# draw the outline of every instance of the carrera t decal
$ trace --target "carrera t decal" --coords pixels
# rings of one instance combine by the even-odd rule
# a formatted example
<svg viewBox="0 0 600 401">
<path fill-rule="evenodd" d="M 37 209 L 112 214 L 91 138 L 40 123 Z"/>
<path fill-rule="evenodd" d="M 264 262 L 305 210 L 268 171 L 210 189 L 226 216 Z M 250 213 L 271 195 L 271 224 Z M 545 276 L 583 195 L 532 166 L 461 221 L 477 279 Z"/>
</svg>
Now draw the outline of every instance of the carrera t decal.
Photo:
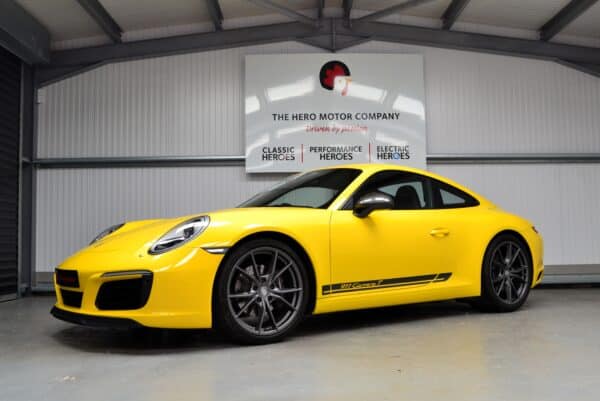
<svg viewBox="0 0 600 401">
<path fill-rule="evenodd" d="M 323 286 L 322 291 L 323 295 L 338 293 L 358 291 L 396 287 L 423 284 L 427 284 L 433 282 L 441 282 L 446 281 L 451 277 L 452 273 L 444 273 L 405 277 L 354 282 L 339 283 Z"/>
</svg>

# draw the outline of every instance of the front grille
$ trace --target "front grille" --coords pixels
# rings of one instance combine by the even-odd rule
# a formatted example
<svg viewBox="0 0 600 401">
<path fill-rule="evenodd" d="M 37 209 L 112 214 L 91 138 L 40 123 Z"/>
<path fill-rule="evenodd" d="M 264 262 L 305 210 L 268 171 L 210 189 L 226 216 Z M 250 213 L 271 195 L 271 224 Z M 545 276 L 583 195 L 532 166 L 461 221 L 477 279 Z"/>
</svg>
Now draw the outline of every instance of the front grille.
<svg viewBox="0 0 600 401">
<path fill-rule="evenodd" d="M 111 281 L 103 283 L 100 288 L 96 300 L 96 307 L 100 310 L 129 310 L 142 308 L 147 302 L 150 292 L 152 284 L 152 273 L 146 273 L 140 278 Z"/>
<path fill-rule="evenodd" d="M 81 306 L 83 293 L 81 292 L 73 291 L 62 289 L 60 290 L 63 303 L 68 306 L 73 307 L 80 308 Z"/>
<path fill-rule="evenodd" d="M 76 270 L 71 270 L 55 269 L 56 281 L 59 286 L 63 286 L 67 287 L 78 288 L 79 286 L 78 274 Z"/>
</svg>

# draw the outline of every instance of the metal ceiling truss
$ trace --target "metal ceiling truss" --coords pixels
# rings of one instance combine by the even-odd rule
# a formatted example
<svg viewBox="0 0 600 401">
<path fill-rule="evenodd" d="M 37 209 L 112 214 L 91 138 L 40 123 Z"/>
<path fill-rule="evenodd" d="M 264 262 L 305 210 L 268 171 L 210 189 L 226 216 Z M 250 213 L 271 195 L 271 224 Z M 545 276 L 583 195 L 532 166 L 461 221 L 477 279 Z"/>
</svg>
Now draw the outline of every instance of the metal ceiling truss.
<svg viewBox="0 0 600 401">
<path fill-rule="evenodd" d="M 224 19 L 220 5 L 218 0 L 206 0 L 206 4 L 209 12 L 210 17 L 216 31 L 222 31 L 222 24 Z"/>
<path fill-rule="evenodd" d="M 316 0 L 317 4 L 317 17 L 320 21 L 323 17 L 324 1 L 325 0 Z"/>
<path fill-rule="evenodd" d="M 115 43 L 122 43 L 121 37 L 123 33 L 122 29 L 98 0 L 77 0 L 78 2 L 85 10 L 111 39 Z"/>
<path fill-rule="evenodd" d="M 171 37 L 52 52 L 50 65 L 38 65 L 36 73 L 36 85 L 43 86 L 94 68 L 105 63 L 203 51 L 289 41 L 297 41 L 334 52 L 371 40 L 509 55 L 554 61 L 598 77 L 600 69 L 600 48 L 587 47 L 537 40 L 523 39 L 449 30 L 467 5 L 467 1 L 453 1 L 442 17 L 442 29 L 377 22 L 375 21 L 400 10 L 419 5 L 432 0 L 410 0 L 357 19 L 347 19 L 352 9 L 352 1 L 343 1 L 344 18 L 325 18 L 322 11 L 323 0 L 316 1 L 316 20 L 268 0 L 248 0 L 254 3 L 274 10 L 295 20 L 292 22 L 233 29 Z M 217 0 L 206 0 L 217 5 Z"/>
<path fill-rule="evenodd" d="M 382 10 L 371 13 L 357 19 L 356 21 L 360 21 L 364 22 L 369 21 L 375 21 L 383 18 L 397 13 L 403 10 L 415 7 L 436 0 L 408 0 L 399 4 L 392 6 Z"/>
<path fill-rule="evenodd" d="M 595 76 L 600 78 L 600 64 L 575 63 L 567 60 L 556 60 L 556 62 L 567 67 L 583 72 L 587 74 Z"/>
<path fill-rule="evenodd" d="M 283 6 L 273 1 L 269 0 L 248 0 L 248 1 L 257 5 L 264 8 L 270 9 L 288 17 L 299 22 L 309 25 L 318 26 L 320 20 L 311 18 L 305 15 Z"/>
<path fill-rule="evenodd" d="M 540 30 L 540 40 L 548 41 L 561 31 L 570 23 L 578 17 L 589 8 L 597 2 L 597 0 L 572 0 L 552 18 L 548 22 L 544 24 Z"/>
<path fill-rule="evenodd" d="M 40 63 L 48 63 L 50 60 L 50 36 L 47 30 L 42 25 L 17 3 L 13 0 L 2 0 L 0 3 L 0 45 L 29 64 Z"/>
<path fill-rule="evenodd" d="M 450 30 L 459 17 L 470 1 L 471 0 L 452 0 L 451 4 L 447 8 L 442 16 L 442 30 Z"/>
<path fill-rule="evenodd" d="M 353 0 L 343 0 L 343 5 L 342 3 L 344 19 L 348 22 L 350 22 L 351 18 L 351 13 L 353 5 Z"/>
</svg>

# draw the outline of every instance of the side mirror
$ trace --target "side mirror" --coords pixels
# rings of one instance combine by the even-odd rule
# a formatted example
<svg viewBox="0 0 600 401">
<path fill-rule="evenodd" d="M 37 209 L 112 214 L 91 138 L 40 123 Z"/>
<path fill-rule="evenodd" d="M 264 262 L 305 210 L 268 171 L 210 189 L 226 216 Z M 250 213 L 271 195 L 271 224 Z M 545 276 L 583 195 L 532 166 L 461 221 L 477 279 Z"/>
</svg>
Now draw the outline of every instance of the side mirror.
<svg viewBox="0 0 600 401">
<path fill-rule="evenodd" d="M 362 218 L 367 217 L 370 213 L 376 210 L 393 209 L 394 207 L 394 201 L 393 197 L 387 194 L 379 192 L 374 192 L 363 195 L 355 202 L 353 213 L 356 217 Z"/>
</svg>

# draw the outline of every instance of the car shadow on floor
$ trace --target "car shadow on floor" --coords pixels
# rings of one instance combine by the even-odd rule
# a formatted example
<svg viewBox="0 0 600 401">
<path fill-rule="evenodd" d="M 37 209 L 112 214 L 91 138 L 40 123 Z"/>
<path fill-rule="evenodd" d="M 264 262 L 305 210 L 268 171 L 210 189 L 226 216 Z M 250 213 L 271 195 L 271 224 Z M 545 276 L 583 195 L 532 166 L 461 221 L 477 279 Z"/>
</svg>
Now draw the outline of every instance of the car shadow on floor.
<svg viewBox="0 0 600 401">
<path fill-rule="evenodd" d="M 153 329 L 147 328 L 125 329 L 115 329 L 78 326 L 68 326 L 63 329 L 55 332 L 52 336 L 56 341 L 65 346 L 87 352 L 124 354 L 133 355 L 145 355 L 179 353 L 194 351 L 224 349 L 236 346 L 229 343 L 214 330 Z"/>
<path fill-rule="evenodd" d="M 381 326 L 414 322 L 425 320 L 448 318 L 453 316 L 480 313 L 466 303 L 455 301 L 444 301 L 388 307 L 358 310 L 311 316 L 299 328 L 294 336 L 310 336 L 330 332 L 337 332 L 349 330 L 356 330 Z"/>
<path fill-rule="evenodd" d="M 226 349 L 240 346 L 231 343 L 214 330 L 188 330 L 138 329 L 109 329 L 79 326 L 67 326 L 53 334 L 53 338 L 64 346 L 86 352 L 109 353 L 137 355 L 180 353 L 195 351 Z M 304 338 L 326 334 L 401 323 L 431 319 L 446 318 L 453 316 L 478 313 L 466 304 L 452 301 L 360 310 L 311 316 L 304 321 L 287 341 L 300 341 Z"/>
</svg>

